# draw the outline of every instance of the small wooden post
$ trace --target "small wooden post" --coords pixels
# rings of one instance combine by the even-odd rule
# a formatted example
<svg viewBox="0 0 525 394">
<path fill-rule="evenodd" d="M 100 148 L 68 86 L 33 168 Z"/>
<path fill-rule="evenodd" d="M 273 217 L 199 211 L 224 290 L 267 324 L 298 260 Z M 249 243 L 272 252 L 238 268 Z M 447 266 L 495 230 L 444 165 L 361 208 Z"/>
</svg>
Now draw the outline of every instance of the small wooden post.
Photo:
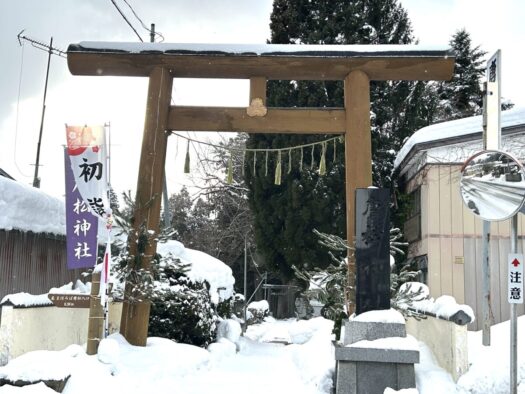
<svg viewBox="0 0 525 394">
<path fill-rule="evenodd" d="M 142 224 L 145 224 L 147 230 L 153 230 L 155 235 L 159 232 L 160 213 L 167 142 L 167 122 L 171 97 L 173 80 L 169 70 L 161 67 L 157 67 L 150 73 L 144 131 L 137 185 L 136 203 L 134 215 L 133 232 L 130 236 L 129 245 L 131 255 L 137 256 L 137 247 L 136 238 Z M 150 306 L 149 301 L 139 302 L 130 302 L 129 297 L 131 288 L 127 285 L 121 320 L 120 332 L 130 344 L 138 346 L 145 346 L 147 338 Z M 148 270 L 150 266 L 150 259 L 156 252 L 156 241 L 151 237 L 151 241 L 146 247 L 145 253 L 141 260 L 141 268 Z"/>
<path fill-rule="evenodd" d="M 92 355 L 97 354 L 99 344 L 103 336 L 104 311 L 100 301 L 99 293 L 100 287 L 100 281 L 101 273 L 97 272 L 92 274 L 92 279 L 90 305 L 89 312 L 88 327 L 87 350 L 87 355 Z"/>
<path fill-rule="evenodd" d="M 250 80 L 250 105 L 253 99 L 258 98 L 262 99 L 263 105 L 266 106 L 266 91 L 267 81 L 265 77 L 251 77 Z"/>
<path fill-rule="evenodd" d="M 344 100 L 346 116 L 345 151 L 346 208 L 347 228 L 347 242 L 350 247 L 354 248 L 355 230 L 355 189 L 360 188 L 365 188 L 372 185 L 372 164 L 370 118 L 370 87 L 368 75 L 357 69 L 346 76 L 344 83 Z M 348 311 L 349 315 L 353 314 L 355 310 L 355 278 L 356 272 L 355 259 L 351 250 L 348 254 L 348 283 L 350 287 Z"/>
</svg>

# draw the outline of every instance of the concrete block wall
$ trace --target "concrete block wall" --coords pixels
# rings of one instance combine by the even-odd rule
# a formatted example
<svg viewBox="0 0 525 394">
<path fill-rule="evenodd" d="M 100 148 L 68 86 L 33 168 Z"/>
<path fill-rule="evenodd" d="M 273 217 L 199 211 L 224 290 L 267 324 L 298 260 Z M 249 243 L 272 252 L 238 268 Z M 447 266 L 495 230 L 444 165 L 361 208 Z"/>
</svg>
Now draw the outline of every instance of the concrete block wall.
<svg viewBox="0 0 525 394">
<path fill-rule="evenodd" d="M 460 376 L 468 371 L 468 346 L 467 325 L 461 326 L 451 322 L 428 316 L 426 319 L 417 320 L 411 317 L 407 319 L 406 324 L 407 333 L 413 336 L 427 345 L 431 350 L 440 366 L 452 375 L 453 378 L 456 383 Z"/>
<path fill-rule="evenodd" d="M 88 316 L 89 308 L 58 308 L 54 306 L 22 308 L 16 308 L 12 306 L 1 306 L 0 311 L 0 366 L 4 365 L 12 359 L 27 352 L 37 350 L 61 350 L 72 344 L 84 345 L 87 341 Z M 109 310 L 109 333 L 119 332 L 122 303 L 111 303 Z"/>
</svg>

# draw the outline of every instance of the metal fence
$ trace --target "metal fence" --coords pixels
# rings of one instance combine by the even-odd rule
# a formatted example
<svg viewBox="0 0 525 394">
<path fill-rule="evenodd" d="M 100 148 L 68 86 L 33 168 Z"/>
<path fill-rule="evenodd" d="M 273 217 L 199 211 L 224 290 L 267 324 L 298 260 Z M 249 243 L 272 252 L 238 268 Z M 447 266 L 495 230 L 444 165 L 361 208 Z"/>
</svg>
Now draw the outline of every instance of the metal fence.
<svg viewBox="0 0 525 394">
<path fill-rule="evenodd" d="M 296 286 L 291 285 L 263 284 L 264 295 L 264 299 L 268 301 L 270 312 L 273 317 L 277 319 L 281 319 L 295 317 L 295 300 L 300 288 Z"/>
</svg>

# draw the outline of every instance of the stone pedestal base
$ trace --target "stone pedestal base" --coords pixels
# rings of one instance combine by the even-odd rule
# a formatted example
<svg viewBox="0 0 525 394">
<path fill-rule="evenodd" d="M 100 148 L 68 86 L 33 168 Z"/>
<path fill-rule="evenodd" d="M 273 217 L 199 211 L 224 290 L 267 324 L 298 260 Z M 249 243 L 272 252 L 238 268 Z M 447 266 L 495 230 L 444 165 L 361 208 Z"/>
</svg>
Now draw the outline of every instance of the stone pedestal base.
<svg viewBox="0 0 525 394">
<path fill-rule="evenodd" d="M 350 321 L 345 324 L 344 346 L 336 347 L 335 351 L 336 365 L 336 394 L 382 394 L 387 387 L 397 390 L 409 388 L 415 388 L 415 378 L 414 363 L 419 363 L 419 352 L 417 348 L 417 342 L 406 337 L 405 325 L 398 323 L 385 323 Z M 390 338 L 397 337 L 392 341 L 381 341 L 382 338 Z M 370 341 L 360 343 L 360 341 Z"/>
</svg>

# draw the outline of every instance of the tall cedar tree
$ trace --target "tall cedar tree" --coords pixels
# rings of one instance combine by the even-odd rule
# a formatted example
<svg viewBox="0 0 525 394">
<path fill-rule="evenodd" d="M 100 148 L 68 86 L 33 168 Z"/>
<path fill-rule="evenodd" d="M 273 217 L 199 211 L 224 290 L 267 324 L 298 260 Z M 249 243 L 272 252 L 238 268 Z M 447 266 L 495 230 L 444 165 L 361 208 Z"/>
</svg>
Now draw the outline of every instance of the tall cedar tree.
<svg viewBox="0 0 525 394">
<path fill-rule="evenodd" d="M 472 47 L 470 34 L 464 29 L 456 32 L 452 37 L 449 43 L 455 54 L 455 66 L 453 78 L 449 81 L 441 82 L 437 88 L 437 92 L 439 99 L 439 106 L 434 121 L 447 121 L 481 114 L 482 110 L 482 96 L 481 81 L 485 72 L 485 64 L 484 57 L 486 52 L 481 50 L 479 46 Z"/>
<path fill-rule="evenodd" d="M 245 178 L 250 189 L 249 198 L 255 218 L 255 230 L 257 245 L 267 264 L 288 279 L 292 277 L 292 265 L 301 268 L 323 267 L 329 264 L 327 250 L 319 245 L 312 229 L 346 238 L 344 166 L 344 145 L 338 143 L 335 159 L 332 147 L 327 150 L 326 160 L 328 169 L 326 176 L 318 176 L 319 150 L 315 151 L 313 164 L 310 149 L 304 151 L 303 168 L 300 172 L 300 155 L 297 151 L 292 157 L 292 165 L 289 170 L 287 153 L 283 159 L 282 185 L 274 185 L 275 155 L 269 155 L 267 168 L 262 154 L 257 160 L 256 173 L 253 173 L 253 160 L 246 164 Z M 271 17 L 271 43 L 284 44 L 408 44 L 413 42 L 412 29 L 406 12 L 396 0 L 335 0 L 309 1 L 275 0 Z M 374 185 L 390 187 L 393 160 L 403 141 L 415 130 L 428 124 L 428 120 L 435 108 L 435 103 L 428 99 L 428 90 L 425 83 L 390 81 L 371 83 L 371 117 Z M 343 83 L 339 81 L 269 81 L 268 86 L 268 107 L 343 107 Z M 318 141 L 328 137 L 321 135 L 250 135 L 247 145 L 253 148 L 278 148 Z"/>
</svg>

